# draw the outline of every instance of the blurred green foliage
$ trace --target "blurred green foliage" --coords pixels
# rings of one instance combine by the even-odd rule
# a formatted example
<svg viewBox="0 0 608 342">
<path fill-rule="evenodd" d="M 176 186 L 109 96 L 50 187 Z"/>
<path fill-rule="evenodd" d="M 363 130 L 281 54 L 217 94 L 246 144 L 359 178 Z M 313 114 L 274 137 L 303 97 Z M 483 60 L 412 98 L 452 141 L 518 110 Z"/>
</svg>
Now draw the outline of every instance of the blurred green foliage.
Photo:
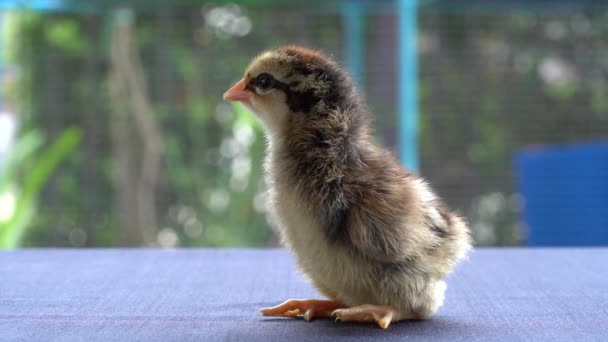
<svg viewBox="0 0 608 342">
<path fill-rule="evenodd" d="M 419 13 L 421 140 L 421 173 L 451 206 L 470 218 L 480 245 L 515 245 L 522 242 L 520 215 L 523 203 L 511 170 L 511 155 L 524 146 L 605 138 L 608 131 L 608 98 L 606 50 L 602 43 L 608 28 L 608 11 L 582 12 L 523 11 L 475 13 L 422 8 Z M 158 246 L 264 246 L 277 244 L 266 218 L 261 164 L 265 142 L 260 128 L 247 110 L 221 101 L 222 92 L 238 79 L 250 59 L 263 49 L 290 42 L 320 48 L 342 61 L 342 30 L 339 12 L 319 11 L 312 7 L 291 5 L 242 7 L 211 2 L 200 6 L 183 3 L 179 6 L 136 6 L 136 47 L 144 67 L 147 89 L 164 143 L 164 157 L 156 199 Z M 9 94 L 17 106 L 22 134 L 41 131 L 49 142 L 59 142 L 67 127 L 76 127 L 82 134 L 81 140 L 51 174 L 39 197 L 40 202 L 23 242 L 28 246 L 120 246 L 122 228 L 117 220 L 117 193 L 124 190 L 117 186 L 116 161 L 111 114 L 114 104 L 108 94 L 108 75 L 112 65 L 107 54 L 113 28 L 108 12 L 40 13 L 21 11 L 10 17 L 9 61 L 19 67 L 19 85 Z M 378 141 L 390 148 L 396 148 L 395 34 L 396 20 L 394 14 L 371 10 L 366 19 L 366 94 L 377 124 Z M 134 137 L 130 144 L 142 144 Z"/>
<path fill-rule="evenodd" d="M 2 216 L 0 220 L 0 248 L 14 248 L 18 246 L 27 228 L 31 223 L 37 210 L 39 195 L 43 187 L 47 183 L 53 172 L 61 161 L 65 159 L 76 147 L 80 140 L 80 131 L 69 127 L 49 147 L 43 148 L 45 141 L 40 132 L 32 131 L 21 136 L 14 146 L 9 157 L 5 162 L 0 183 L 0 198 L 2 198 Z"/>
<path fill-rule="evenodd" d="M 138 17 L 137 30 L 139 47 L 146 68 L 161 68 L 147 75 L 154 100 L 154 114 L 162 128 L 166 146 L 162 185 L 159 190 L 159 244 L 190 246 L 265 245 L 273 239 L 260 206 L 252 203 L 263 190 L 261 180 L 261 159 L 264 143 L 259 126 L 244 108 L 221 104 L 221 93 L 209 93 L 203 78 L 214 70 L 202 62 L 201 50 L 192 48 L 192 37 L 187 32 L 197 30 L 197 22 L 182 25 L 165 37 L 162 54 L 158 54 L 158 37 L 168 32 L 158 25 L 159 16 Z M 131 229 L 117 224 L 113 199 L 117 190 L 114 183 L 111 131 L 107 87 L 109 20 L 102 16 L 89 16 L 19 12 L 10 18 L 12 38 L 8 45 L 14 48 L 8 60 L 20 67 L 20 78 L 14 97 L 18 105 L 23 131 L 44 132 L 65 146 L 63 127 L 70 125 L 80 127 L 84 132 L 82 143 L 73 150 L 47 185 L 36 215 L 27 221 L 30 227 L 24 245 L 107 246 L 120 245 L 119 229 Z M 236 71 L 243 66 L 246 57 L 235 54 L 234 60 L 224 59 L 217 64 L 231 63 Z M 226 77 L 233 78 L 239 73 L 229 73 Z M 45 159 L 38 151 L 32 155 Z M 231 79 L 221 83 L 228 86 Z"/>
<path fill-rule="evenodd" d="M 421 13 L 419 42 L 421 47 L 422 113 L 422 171 L 449 204 L 455 204 L 467 217 L 474 228 L 477 242 L 483 245 L 518 245 L 525 239 L 525 227 L 520 225 L 521 215 L 526 201 L 517 194 L 517 180 L 513 172 L 512 158 L 517 151 L 525 147 L 601 139 L 607 138 L 608 122 L 603 102 L 608 96 L 604 85 L 608 75 L 608 66 L 605 62 L 606 49 L 602 42 L 608 28 L 608 10 L 599 6 L 596 11 L 555 11 L 547 10 L 467 12 L 465 8 L 449 11 L 428 10 Z"/>
</svg>

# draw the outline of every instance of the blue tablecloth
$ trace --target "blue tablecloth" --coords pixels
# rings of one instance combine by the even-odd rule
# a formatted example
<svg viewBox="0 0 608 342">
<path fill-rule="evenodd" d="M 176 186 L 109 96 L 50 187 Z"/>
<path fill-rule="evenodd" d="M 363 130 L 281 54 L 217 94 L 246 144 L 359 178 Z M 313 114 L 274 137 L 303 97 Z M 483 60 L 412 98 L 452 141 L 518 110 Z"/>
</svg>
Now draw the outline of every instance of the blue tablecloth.
<svg viewBox="0 0 608 342">
<path fill-rule="evenodd" d="M 266 341 L 410 341 L 415 340 L 478 341 L 562 340 L 567 341 L 608 340 L 608 249 L 479 249 L 449 278 L 446 304 L 430 321 L 400 322 L 383 331 L 374 325 L 336 323 L 326 318 L 307 323 L 301 319 L 261 317 L 256 311 L 261 307 L 274 305 L 288 298 L 320 297 L 295 269 L 292 257 L 284 250 L 184 249 L 178 250 L 21 250 L 0 252 L 0 341 L 239 341 L 243 340 Z"/>
</svg>

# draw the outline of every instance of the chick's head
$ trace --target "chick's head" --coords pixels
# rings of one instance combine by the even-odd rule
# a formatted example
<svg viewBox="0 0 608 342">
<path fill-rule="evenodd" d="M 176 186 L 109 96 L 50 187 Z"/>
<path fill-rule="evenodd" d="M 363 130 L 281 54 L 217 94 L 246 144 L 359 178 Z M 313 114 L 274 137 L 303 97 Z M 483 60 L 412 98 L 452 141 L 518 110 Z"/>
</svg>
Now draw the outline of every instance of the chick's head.
<svg viewBox="0 0 608 342">
<path fill-rule="evenodd" d="M 224 94 L 224 99 L 234 101 L 240 101 L 254 113 L 270 133 L 282 133 L 288 122 L 295 117 L 306 116 L 309 120 L 314 120 L 315 115 L 320 115 L 328 110 L 336 109 L 345 103 L 345 99 L 354 97 L 351 79 L 334 62 L 319 52 L 295 46 L 288 46 L 265 52 L 254 59 L 246 70 L 243 78 Z"/>
</svg>

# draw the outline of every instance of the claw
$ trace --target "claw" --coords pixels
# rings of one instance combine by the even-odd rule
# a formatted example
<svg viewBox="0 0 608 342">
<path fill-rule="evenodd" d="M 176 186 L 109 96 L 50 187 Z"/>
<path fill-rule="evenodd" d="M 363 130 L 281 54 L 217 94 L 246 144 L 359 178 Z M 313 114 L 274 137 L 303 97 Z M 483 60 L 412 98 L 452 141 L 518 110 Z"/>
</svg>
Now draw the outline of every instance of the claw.
<svg viewBox="0 0 608 342">
<path fill-rule="evenodd" d="M 386 329 L 390 324 L 392 322 L 393 316 L 394 316 L 393 311 L 389 311 L 386 315 L 379 320 L 378 319 L 378 324 L 382 329 Z"/>
<path fill-rule="evenodd" d="M 314 309 L 311 307 L 304 313 L 303 318 L 307 321 L 311 321 L 311 320 L 314 316 Z"/>
</svg>

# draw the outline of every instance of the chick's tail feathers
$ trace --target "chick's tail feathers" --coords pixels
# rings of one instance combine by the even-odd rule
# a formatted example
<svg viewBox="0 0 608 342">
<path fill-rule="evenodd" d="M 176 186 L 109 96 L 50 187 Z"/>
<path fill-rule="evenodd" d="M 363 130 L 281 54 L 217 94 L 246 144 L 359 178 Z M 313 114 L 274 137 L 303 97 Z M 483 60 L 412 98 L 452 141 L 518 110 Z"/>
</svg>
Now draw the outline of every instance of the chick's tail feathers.
<svg viewBox="0 0 608 342">
<path fill-rule="evenodd" d="M 438 265 L 440 265 L 438 272 L 440 277 L 443 277 L 450 273 L 460 261 L 465 260 L 472 249 L 473 242 L 468 225 L 462 218 L 455 214 L 451 213 L 442 213 L 446 224 L 440 239 L 440 245 L 435 256 L 440 259 Z"/>
</svg>

